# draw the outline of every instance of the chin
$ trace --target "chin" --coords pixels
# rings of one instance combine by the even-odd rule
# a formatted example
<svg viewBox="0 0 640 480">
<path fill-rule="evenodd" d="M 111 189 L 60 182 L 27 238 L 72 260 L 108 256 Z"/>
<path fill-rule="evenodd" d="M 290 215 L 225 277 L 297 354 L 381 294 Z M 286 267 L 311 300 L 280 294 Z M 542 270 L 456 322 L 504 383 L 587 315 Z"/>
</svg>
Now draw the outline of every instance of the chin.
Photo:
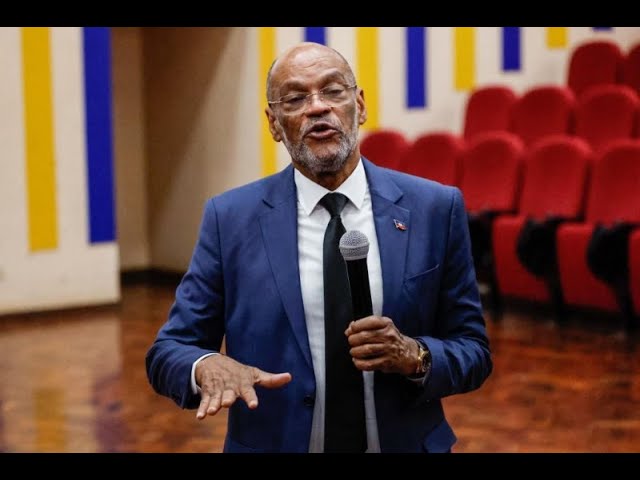
<svg viewBox="0 0 640 480">
<path fill-rule="evenodd" d="M 317 159 L 317 161 L 312 164 L 311 169 L 317 174 L 334 174 L 340 171 L 345 166 L 346 161 L 337 161 L 335 156 L 325 159 Z"/>
</svg>

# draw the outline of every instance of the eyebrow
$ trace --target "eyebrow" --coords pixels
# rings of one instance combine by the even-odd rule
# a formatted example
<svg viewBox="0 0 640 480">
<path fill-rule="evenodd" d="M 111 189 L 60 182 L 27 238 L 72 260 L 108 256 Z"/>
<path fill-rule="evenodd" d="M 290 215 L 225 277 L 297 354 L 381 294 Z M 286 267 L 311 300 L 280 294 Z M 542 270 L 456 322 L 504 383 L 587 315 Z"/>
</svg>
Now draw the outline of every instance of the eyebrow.
<svg viewBox="0 0 640 480">
<path fill-rule="evenodd" d="M 325 84 L 334 81 L 346 82 L 346 78 L 339 70 L 335 70 L 319 77 L 319 84 Z M 278 90 L 281 92 L 288 90 L 304 90 L 308 87 L 306 84 L 298 80 L 294 79 L 290 79 L 283 82 Z"/>
</svg>

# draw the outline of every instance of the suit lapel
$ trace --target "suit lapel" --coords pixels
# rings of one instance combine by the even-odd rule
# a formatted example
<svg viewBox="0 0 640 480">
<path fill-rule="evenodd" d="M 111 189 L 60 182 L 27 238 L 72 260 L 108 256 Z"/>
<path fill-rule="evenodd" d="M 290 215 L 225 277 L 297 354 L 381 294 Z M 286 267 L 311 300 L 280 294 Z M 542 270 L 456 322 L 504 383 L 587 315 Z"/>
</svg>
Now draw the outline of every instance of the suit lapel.
<svg viewBox="0 0 640 480">
<path fill-rule="evenodd" d="M 402 192 L 384 170 L 363 159 L 364 164 L 367 175 L 372 202 L 372 207 L 379 247 L 383 282 L 383 314 L 395 320 L 400 318 L 399 311 L 400 303 L 398 299 L 402 292 L 405 272 L 410 226 L 410 210 L 401 207 L 398 203 L 402 196 Z M 401 229 L 404 224 L 405 230 Z"/>
<path fill-rule="evenodd" d="M 271 208 L 259 218 L 265 247 L 271 268 L 290 324 L 297 342 L 308 365 L 312 366 L 311 357 L 301 292 L 298 257 L 297 234 L 297 200 L 293 175 L 293 167 L 289 166 L 281 173 L 265 196 L 263 201 Z"/>
</svg>

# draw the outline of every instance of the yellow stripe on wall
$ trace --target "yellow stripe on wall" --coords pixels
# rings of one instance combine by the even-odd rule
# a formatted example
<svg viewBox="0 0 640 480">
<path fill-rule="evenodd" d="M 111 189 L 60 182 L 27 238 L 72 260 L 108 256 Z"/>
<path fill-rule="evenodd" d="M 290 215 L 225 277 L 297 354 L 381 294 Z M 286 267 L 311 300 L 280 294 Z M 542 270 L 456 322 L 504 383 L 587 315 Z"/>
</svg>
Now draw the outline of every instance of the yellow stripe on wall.
<svg viewBox="0 0 640 480">
<path fill-rule="evenodd" d="M 378 27 L 356 27 L 356 55 L 357 61 L 356 72 L 356 76 L 359 86 L 363 89 L 367 113 L 367 122 L 363 125 L 363 129 L 373 130 L 378 128 L 379 124 L 379 92 L 378 69 Z"/>
<path fill-rule="evenodd" d="M 566 48 L 568 41 L 567 27 L 547 27 L 546 32 L 547 48 Z"/>
<path fill-rule="evenodd" d="M 274 27 L 259 27 L 259 88 L 260 110 L 263 112 L 267 105 L 266 100 L 266 84 L 268 71 L 275 57 L 276 50 L 275 48 L 276 36 Z M 266 115 L 261 115 L 262 119 L 261 130 L 262 164 L 262 172 L 263 176 L 267 176 L 276 172 L 276 143 L 273 139 L 269 129 L 269 123 Z"/>
<path fill-rule="evenodd" d="M 53 123 L 52 84 L 50 49 L 50 30 L 45 27 L 26 27 L 21 29 L 23 74 L 23 93 L 25 112 L 26 171 L 29 237 L 29 246 L 31 251 L 57 248 L 58 241 Z"/>
<path fill-rule="evenodd" d="M 454 88 L 457 90 L 467 91 L 471 89 L 475 86 L 475 27 L 454 27 L 454 83 Z"/>
</svg>

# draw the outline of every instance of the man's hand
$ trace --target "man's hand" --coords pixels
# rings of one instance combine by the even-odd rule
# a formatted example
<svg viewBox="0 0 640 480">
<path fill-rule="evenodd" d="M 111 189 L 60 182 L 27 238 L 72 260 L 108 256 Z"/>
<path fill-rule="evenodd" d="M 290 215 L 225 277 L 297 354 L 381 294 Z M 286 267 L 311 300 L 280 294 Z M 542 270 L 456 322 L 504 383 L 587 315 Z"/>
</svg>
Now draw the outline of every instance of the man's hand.
<svg viewBox="0 0 640 480">
<path fill-rule="evenodd" d="M 291 381 L 291 373 L 281 373 L 275 374 L 266 372 L 254 367 L 242 364 L 222 354 L 208 356 L 196 365 L 195 376 L 196 382 L 201 389 L 201 401 L 196 415 L 196 419 L 202 419 L 209 415 L 213 416 L 219 411 L 221 407 L 228 408 L 240 397 L 244 400 L 250 409 L 255 409 L 258 405 L 258 399 L 253 385 L 259 385 L 266 388 L 279 388 Z"/>
<path fill-rule="evenodd" d="M 386 373 L 398 373 L 409 376 L 416 372 L 416 360 L 419 352 L 417 342 L 413 339 L 400 333 L 391 319 L 387 317 L 371 316 L 351 322 L 345 333 L 351 347 L 350 352 L 353 358 L 354 364 L 359 370 L 366 371 L 380 370 Z"/>
</svg>

